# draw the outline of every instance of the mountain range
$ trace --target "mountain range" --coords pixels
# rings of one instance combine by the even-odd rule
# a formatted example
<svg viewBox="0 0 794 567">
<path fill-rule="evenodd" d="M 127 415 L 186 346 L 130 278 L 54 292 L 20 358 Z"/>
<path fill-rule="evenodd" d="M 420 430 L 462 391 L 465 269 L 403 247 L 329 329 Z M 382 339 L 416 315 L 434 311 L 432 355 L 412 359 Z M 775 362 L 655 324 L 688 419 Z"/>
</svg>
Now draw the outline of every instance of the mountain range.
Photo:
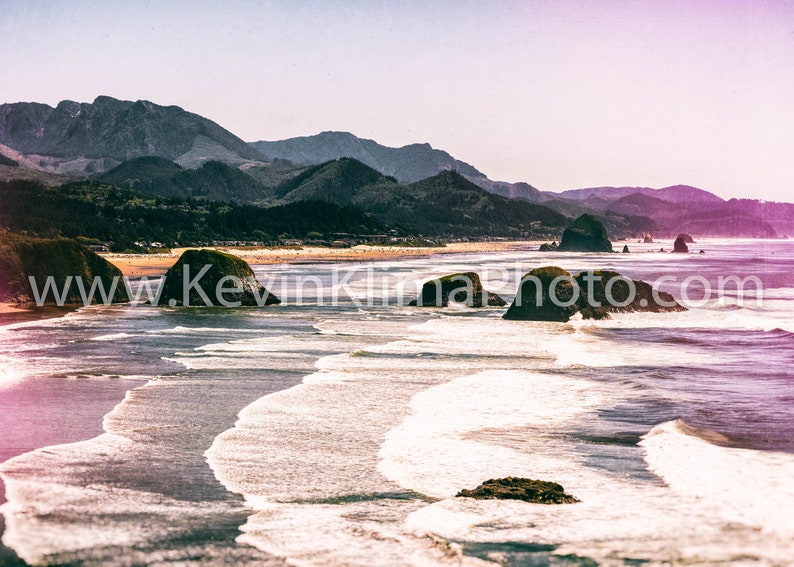
<svg viewBox="0 0 794 567">
<path fill-rule="evenodd" d="M 664 238 L 683 231 L 702 236 L 769 237 L 794 234 L 794 205 L 748 200 L 725 200 L 707 191 L 684 185 L 655 189 L 644 187 L 599 187 L 554 193 L 538 189 L 530 184 L 493 181 L 473 166 L 425 143 L 393 148 L 343 132 L 323 132 L 314 136 L 247 143 L 209 119 L 173 106 L 162 106 L 146 101 L 123 101 L 101 95 L 90 104 L 64 100 L 54 107 L 37 103 L 0 104 L 0 180 L 29 179 L 51 186 L 89 178 L 151 195 L 270 206 L 307 200 L 320 200 L 354 206 L 387 222 L 435 233 L 481 235 L 527 235 L 540 225 L 552 232 L 562 219 L 588 212 L 598 215 L 616 236 L 633 237 L 647 231 Z"/>
</svg>

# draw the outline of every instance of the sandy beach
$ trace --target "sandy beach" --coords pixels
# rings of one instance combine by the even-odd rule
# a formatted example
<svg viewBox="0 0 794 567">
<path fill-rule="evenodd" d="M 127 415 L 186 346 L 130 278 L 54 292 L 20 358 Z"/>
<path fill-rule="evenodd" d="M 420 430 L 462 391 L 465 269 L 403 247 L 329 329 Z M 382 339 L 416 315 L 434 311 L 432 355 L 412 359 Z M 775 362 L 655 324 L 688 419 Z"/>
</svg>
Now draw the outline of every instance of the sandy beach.
<svg viewBox="0 0 794 567">
<path fill-rule="evenodd" d="M 255 248 L 241 247 L 206 247 L 241 257 L 251 265 L 327 262 L 364 262 L 405 258 L 427 257 L 439 254 L 456 254 L 511 251 L 516 250 L 536 250 L 539 243 L 524 241 L 496 241 L 492 242 L 467 242 L 451 243 L 443 247 L 429 248 L 360 245 L 348 248 L 300 247 Z M 187 248 L 174 248 L 169 253 L 157 254 L 102 254 L 102 256 L 120 269 L 125 276 L 135 277 L 160 275 L 167 271 Z"/>
</svg>

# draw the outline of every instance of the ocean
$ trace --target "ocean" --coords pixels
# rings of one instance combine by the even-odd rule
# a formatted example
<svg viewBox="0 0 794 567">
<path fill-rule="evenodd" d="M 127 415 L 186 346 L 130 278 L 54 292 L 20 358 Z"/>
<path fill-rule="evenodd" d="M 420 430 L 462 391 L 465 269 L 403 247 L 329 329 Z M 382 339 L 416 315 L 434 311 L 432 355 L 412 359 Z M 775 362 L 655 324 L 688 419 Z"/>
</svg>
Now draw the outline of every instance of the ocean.
<svg viewBox="0 0 794 567">
<path fill-rule="evenodd" d="M 0 477 L 4 483 L 1 565 L 381 565 L 794 565 L 794 245 L 793 241 L 705 240 L 690 247 L 705 254 L 662 254 L 659 244 L 629 244 L 632 254 L 571 254 L 524 251 L 361 263 L 255 266 L 257 276 L 285 303 L 263 308 L 180 308 L 140 306 L 91 306 L 54 318 L 0 326 Z M 692 305 L 686 313 L 617 313 L 609 320 L 556 323 L 502 320 L 506 308 L 406 307 L 422 281 L 453 272 L 477 271 L 485 287 L 511 301 L 522 273 L 546 264 L 572 271 L 609 268 L 635 279 L 664 282 L 662 288 Z M 581 502 L 557 505 L 454 497 L 459 490 L 508 475 L 558 482 Z M 735 280 L 720 292 L 720 279 L 755 277 L 764 293 L 737 294 Z"/>
</svg>

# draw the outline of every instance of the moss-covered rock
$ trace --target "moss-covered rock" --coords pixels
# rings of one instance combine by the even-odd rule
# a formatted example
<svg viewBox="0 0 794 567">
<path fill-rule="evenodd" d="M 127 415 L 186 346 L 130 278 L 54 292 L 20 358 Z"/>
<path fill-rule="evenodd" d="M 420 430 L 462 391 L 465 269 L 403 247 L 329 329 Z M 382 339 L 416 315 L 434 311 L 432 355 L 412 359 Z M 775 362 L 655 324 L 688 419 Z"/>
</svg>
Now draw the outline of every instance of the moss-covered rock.
<svg viewBox="0 0 794 567">
<path fill-rule="evenodd" d="M 14 302 L 36 302 L 42 304 L 81 304 L 105 302 L 100 289 L 106 293 L 107 302 L 117 303 L 129 301 L 121 271 L 103 258 L 72 240 L 64 239 L 40 239 L 4 232 L 0 236 L 0 300 Z M 48 278 L 51 283 L 48 288 Z"/>
<path fill-rule="evenodd" d="M 584 319 L 608 319 L 611 313 L 648 312 L 669 312 L 686 311 L 686 308 L 681 305 L 668 293 L 657 290 L 656 295 L 651 284 L 640 280 L 631 280 L 614 271 L 602 270 L 580 273 L 575 278 L 580 291 L 577 307 Z M 632 286 L 634 289 L 632 298 Z"/>
<path fill-rule="evenodd" d="M 563 486 L 557 483 L 546 481 L 513 477 L 487 480 L 473 490 L 464 489 L 457 493 L 455 497 L 465 497 L 479 499 L 499 499 L 520 500 L 533 503 L 550 504 L 577 503 L 578 499 L 571 495 L 565 493 Z"/>
<path fill-rule="evenodd" d="M 562 239 L 558 248 L 559 251 L 582 252 L 613 252 L 612 245 L 603 224 L 594 217 L 588 214 L 583 214 L 578 218 L 564 231 Z"/>
<path fill-rule="evenodd" d="M 484 290 L 478 274 L 471 272 L 450 274 L 424 283 L 418 299 L 408 304 L 412 306 L 435 307 L 443 307 L 448 305 L 450 301 L 466 304 L 473 307 L 495 306 L 500 307 L 507 304 L 499 295 Z"/>
<path fill-rule="evenodd" d="M 187 250 L 166 273 L 159 302 L 160 305 L 221 306 L 260 306 L 280 303 L 279 299 L 262 286 L 256 279 L 253 271 L 245 261 L 236 256 L 212 250 Z"/>
<path fill-rule="evenodd" d="M 666 312 L 687 311 L 668 293 L 656 290 L 647 282 L 629 279 L 614 271 L 603 270 L 581 273 L 574 278 L 562 268 L 551 266 L 533 270 L 524 276 L 513 303 L 503 317 L 512 320 L 552 321 L 566 322 L 579 311 L 585 319 L 608 319 L 611 313 L 642 312 Z M 550 297 L 553 289 L 556 301 Z"/>
<path fill-rule="evenodd" d="M 504 319 L 566 322 L 575 314 L 577 310 L 574 286 L 574 281 L 570 273 L 556 266 L 550 266 L 535 269 L 525 274 L 521 281 L 515 299 L 504 316 Z M 553 289 L 555 299 L 550 298 Z"/>
</svg>

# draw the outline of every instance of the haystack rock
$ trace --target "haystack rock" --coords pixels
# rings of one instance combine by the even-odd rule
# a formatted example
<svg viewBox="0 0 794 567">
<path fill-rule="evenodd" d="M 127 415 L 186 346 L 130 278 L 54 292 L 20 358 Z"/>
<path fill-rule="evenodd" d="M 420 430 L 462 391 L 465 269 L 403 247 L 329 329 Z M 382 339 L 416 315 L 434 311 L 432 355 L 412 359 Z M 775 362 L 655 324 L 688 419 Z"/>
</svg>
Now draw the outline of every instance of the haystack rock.
<svg viewBox="0 0 794 567">
<path fill-rule="evenodd" d="M 674 246 L 673 253 L 688 253 L 689 251 L 687 244 L 685 240 L 681 235 L 674 241 Z"/>
<path fill-rule="evenodd" d="M 565 230 L 560 244 L 558 248 L 560 251 L 583 252 L 613 252 L 612 245 L 603 224 L 594 217 L 588 214 L 584 214 L 578 218 Z"/>
</svg>

